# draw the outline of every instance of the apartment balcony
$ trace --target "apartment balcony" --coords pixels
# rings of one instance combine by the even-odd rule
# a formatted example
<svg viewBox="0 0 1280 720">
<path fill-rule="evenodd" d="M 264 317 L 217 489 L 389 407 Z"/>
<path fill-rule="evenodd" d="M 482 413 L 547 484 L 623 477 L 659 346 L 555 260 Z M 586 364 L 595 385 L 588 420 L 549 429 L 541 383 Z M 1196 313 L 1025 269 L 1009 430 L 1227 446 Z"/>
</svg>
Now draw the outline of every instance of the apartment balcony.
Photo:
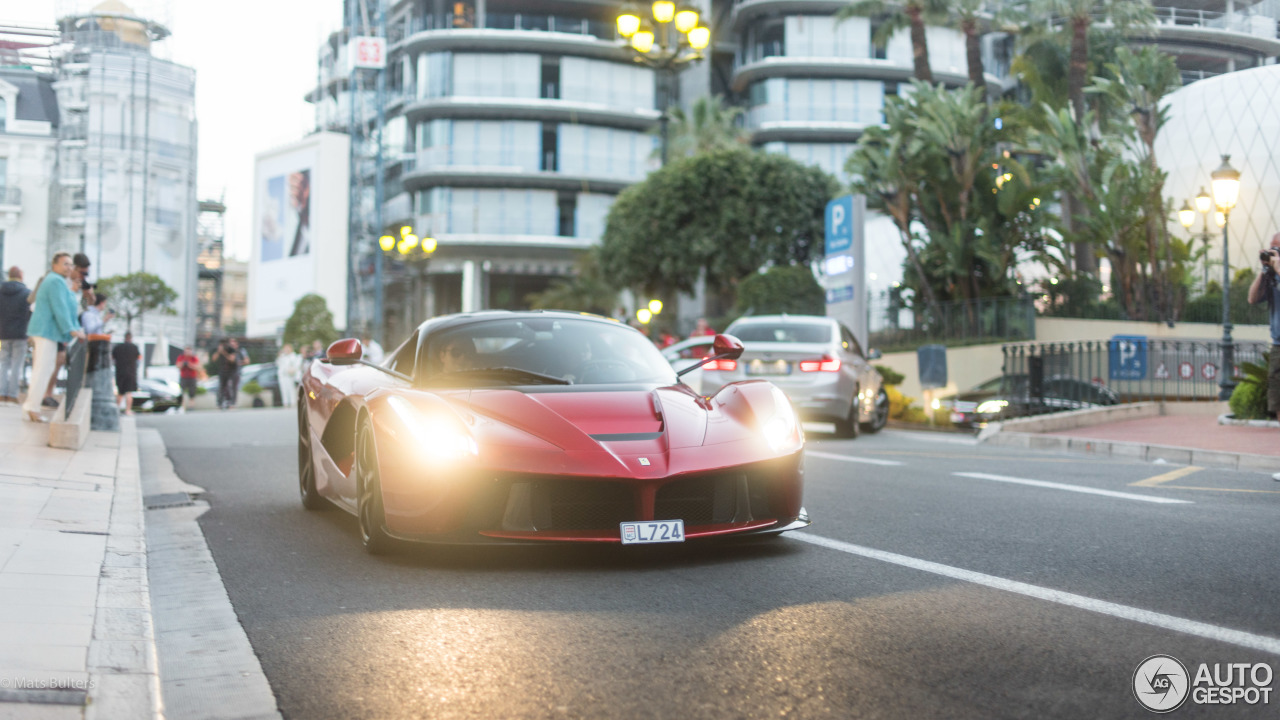
<svg viewBox="0 0 1280 720">
<path fill-rule="evenodd" d="M 412 200 L 414 195 L 410 192 L 400 192 L 383 203 L 382 218 L 384 225 L 391 225 L 412 220 L 413 214 Z"/>
<path fill-rule="evenodd" d="M 560 54 L 620 61 L 631 61 L 629 50 L 615 40 L 605 40 L 586 33 L 483 28 L 459 29 L 424 29 L 408 36 L 389 50 L 389 57 L 396 57 L 400 52 L 420 53 L 425 52 L 454 51 L 519 53 Z"/>
<path fill-rule="evenodd" d="M 660 112 L 651 108 L 621 108 L 601 104 L 559 99 L 537 98 L 467 97 L 452 96 L 409 101 L 404 110 L 405 117 L 411 124 L 425 119 L 448 118 L 461 118 L 479 120 L 524 120 L 548 122 L 578 123 L 644 131 L 654 127 L 659 120 Z"/>
<path fill-rule="evenodd" d="M 885 59 L 865 58 L 801 57 L 777 55 L 770 55 L 757 59 L 748 61 L 735 68 L 731 85 L 736 92 L 745 92 L 752 82 L 774 77 L 819 78 L 875 80 L 898 82 L 908 82 L 913 76 L 913 66 Z M 946 71 L 933 68 L 934 81 L 959 88 L 968 82 L 967 69 L 955 69 Z M 999 78 L 987 73 L 988 83 L 999 83 Z"/>
<path fill-rule="evenodd" d="M 405 190 L 414 191 L 434 187 L 513 188 L 545 189 L 570 192 L 579 191 L 606 193 L 617 193 L 644 178 L 602 177 L 552 171 L 533 171 L 517 166 L 426 165 L 420 159 L 415 170 L 405 173 L 403 180 Z"/>
<path fill-rule="evenodd" d="M 1280 55 L 1280 26 L 1275 18 L 1260 13 L 1242 12 L 1229 13 L 1176 7 L 1159 6 L 1153 8 L 1156 20 L 1154 29 L 1132 29 L 1129 34 L 1132 40 L 1152 42 L 1172 53 L 1215 51 L 1225 56 L 1246 54 L 1261 58 Z M 1110 24 L 1105 14 L 1096 14 L 1094 22 L 1102 27 Z"/>
</svg>

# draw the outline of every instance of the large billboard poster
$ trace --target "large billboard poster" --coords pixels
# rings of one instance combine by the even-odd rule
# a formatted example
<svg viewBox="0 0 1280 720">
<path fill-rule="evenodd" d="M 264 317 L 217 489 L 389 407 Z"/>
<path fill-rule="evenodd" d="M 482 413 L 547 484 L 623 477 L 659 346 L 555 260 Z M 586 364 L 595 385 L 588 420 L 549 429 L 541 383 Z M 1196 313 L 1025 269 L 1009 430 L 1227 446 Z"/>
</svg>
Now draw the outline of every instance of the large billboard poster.
<svg viewBox="0 0 1280 720">
<path fill-rule="evenodd" d="M 268 178 L 265 183 L 264 196 L 260 205 L 262 212 L 259 226 L 260 258 L 263 263 L 286 258 L 310 254 L 310 232 L 311 220 L 310 203 L 311 169 L 307 168 Z"/>
</svg>

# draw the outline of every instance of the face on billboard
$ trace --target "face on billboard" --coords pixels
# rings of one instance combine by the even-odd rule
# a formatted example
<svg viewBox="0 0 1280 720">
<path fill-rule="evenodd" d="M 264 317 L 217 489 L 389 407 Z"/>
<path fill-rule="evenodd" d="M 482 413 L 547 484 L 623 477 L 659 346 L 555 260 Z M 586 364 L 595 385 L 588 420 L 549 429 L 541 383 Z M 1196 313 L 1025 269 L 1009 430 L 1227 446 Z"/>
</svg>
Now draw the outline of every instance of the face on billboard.
<svg viewBox="0 0 1280 720">
<path fill-rule="evenodd" d="M 290 257 L 310 254 L 310 170 L 306 169 L 269 178 L 266 182 L 262 216 L 260 223 L 261 260 L 265 262 Z"/>
</svg>

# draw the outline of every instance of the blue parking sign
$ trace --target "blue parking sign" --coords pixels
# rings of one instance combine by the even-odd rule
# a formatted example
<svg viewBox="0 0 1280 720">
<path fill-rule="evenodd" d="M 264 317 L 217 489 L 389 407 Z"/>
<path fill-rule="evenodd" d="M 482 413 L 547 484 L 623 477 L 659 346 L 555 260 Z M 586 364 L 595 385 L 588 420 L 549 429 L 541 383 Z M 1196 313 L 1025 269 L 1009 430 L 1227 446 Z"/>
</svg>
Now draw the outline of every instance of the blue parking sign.
<svg viewBox="0 0 1280 720">
<path fill-rule="evenodd" d="M 829 257 L 837 253 L 843 252 L 851 249 L 853 240 L 854 221 L 853 212 L 853 197 L 849 195 L 838 198 L 829 202 L 826 207 L 825 218 L 825 255 Z"/>
<path fill-rule="evenodd" d="M 1115 335 L 1109 342 L 1109 378 L 1113 380 L 1140 380 L 1145 378 L 1147 374 L 1148 340 L 1146 336 L 1137 336 Z"/>
</svg>

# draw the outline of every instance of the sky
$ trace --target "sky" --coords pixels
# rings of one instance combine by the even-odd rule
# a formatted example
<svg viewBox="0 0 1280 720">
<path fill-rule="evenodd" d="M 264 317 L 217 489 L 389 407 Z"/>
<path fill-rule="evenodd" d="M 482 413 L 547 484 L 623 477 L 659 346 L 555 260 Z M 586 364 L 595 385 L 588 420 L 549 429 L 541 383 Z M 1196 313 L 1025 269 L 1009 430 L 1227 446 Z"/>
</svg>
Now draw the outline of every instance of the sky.
<svg viewBox="0 0 1280 720">
<path fill-rule="evenodd" d="M 196 110 L 198 125 L 198 192 L 200 199 L 223 199 L 227 205 L 225 238 L 227 254 L 245 260 L 249 258 L 253 190 L 254 154 L 300 139 L 315 128 L 314 110 L 303 98 L 316 81 L 318 48 L 324 38 L 342 25 L 342 0 L 123 0 L 139 15 L 162 22 L 173 35 L 158 45 L 152 54 L 196 69 Z M 58 17 L 85 11 L 98 4 L 98 0 L 5 0 L 0 11 L 0 24 L 54 28 Z"/>
</svg>

